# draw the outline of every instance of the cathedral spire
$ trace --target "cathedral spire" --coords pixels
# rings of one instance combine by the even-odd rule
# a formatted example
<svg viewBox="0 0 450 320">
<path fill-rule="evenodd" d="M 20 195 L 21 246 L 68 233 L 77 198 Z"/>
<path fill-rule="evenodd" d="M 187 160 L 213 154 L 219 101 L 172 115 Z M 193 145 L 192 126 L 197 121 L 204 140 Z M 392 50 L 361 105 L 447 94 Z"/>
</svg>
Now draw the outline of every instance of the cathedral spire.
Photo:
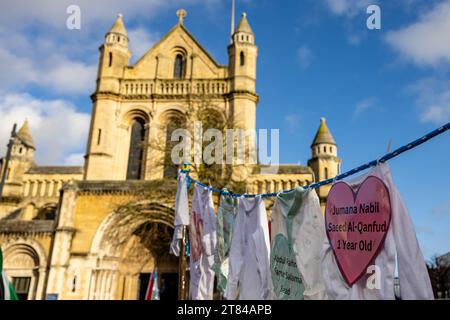
<svg viewBox="0 0 450 320">
<path fill-rule="evenodd" d="M 327 144 L 331 144 L 336 145 L 336 143 L 328 127 L 327 128 L 326 119 L 322 116 L 320 125 L 313 142 L 312 146 L 325 143 Z"/>
<path fill-rule="evenodd" d="M 250 44 L 254 45 L 255 41 L 253 32 L 248 21 L 246 12 L 245 14 L 244 12 L 240 21 L 238 25 L 234 31 L 232 38 L 232 44 L 240 43 L 243 44 Z"/>
<path fill-rule="evenodd" d="M 116 48 L 120 48 L 123 50 L 128 51 L 128 41 L 129 43 L 128 35 L 127 31 L 125 27 L 122 14 L 119 13 L 115 22 L 109 31 L 106 33 L 105 38 L 105 44 L 116 47 Z"/>
<path fill-rule="evenodd" d="M 240 32 L 241 33 L 253 34 L 253 32 L 250 26 L 247 18 L 247 14 L 244 12 L 242 15 L 242 17 L 240 22 L 236 30 L 236 33 Z"/>
<path fill-rule="evenodd" d="M 123 20 L 123 16 L 120 12 L 114 24 L 108 33 L 113 33 L 121 35 L 128 37 L 128 36 Z"/>
<path fill-rule="evenodd" d="M 23 125 L 17 133 L 16 135 L 21 141 L 24 144 L 28 147 L 35 148 L 34 143 L 29 126 L 28 120 L 25 120 L 24 124 Z"/>
</svg>

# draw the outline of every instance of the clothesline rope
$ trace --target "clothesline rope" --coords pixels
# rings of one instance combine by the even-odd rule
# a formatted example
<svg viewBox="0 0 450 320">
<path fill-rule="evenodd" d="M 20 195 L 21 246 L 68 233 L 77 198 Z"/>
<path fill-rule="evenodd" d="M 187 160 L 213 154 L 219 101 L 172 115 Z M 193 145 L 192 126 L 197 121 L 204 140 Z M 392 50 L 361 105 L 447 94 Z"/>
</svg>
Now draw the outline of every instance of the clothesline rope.
<svg viewBox="0 0 450 320">
<path fill-rule="evenodd" d="M 346 172 L 338 175 L 333 178 L 328 179 L 302 187 L 305 189 L 314 189 L 343 179 L 367 169 L 375 166 L 380 163 L 383 163 L 389 160 L 426 142 L 450 129 L 450 122 L 441 127 L 432 131 L 418 139 L 397 149 L 392 152 L 388 153 L 377 160 L 374 160 Z M 275 193 L 253 194 L 240 194 L 228 192 L 223 190 L 206 185 L 192 178 L 187 171 L 181 171 L 186 173 L 188 185 L 193 183 L 219 194 L 239 198 L 253 198 L 260 197 L 264 198 L 275 197 L 280 194 L 287 193 L 294 191 L 295 189 L 284 190 Z"/>
</svg>

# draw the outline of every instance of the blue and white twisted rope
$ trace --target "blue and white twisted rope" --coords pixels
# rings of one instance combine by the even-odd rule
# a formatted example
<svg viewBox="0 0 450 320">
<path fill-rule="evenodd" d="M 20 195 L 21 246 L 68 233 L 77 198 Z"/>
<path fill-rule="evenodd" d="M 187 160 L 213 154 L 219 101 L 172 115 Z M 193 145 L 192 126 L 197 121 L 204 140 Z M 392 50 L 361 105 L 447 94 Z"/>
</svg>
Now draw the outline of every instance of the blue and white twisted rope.
<svg viewBox="0 0 450 320">
<path fill-rule="evenodd" d="M 304 187 L 304 189 L 314 189 L 343 179 L 384 162 L 392 159 L 403 153 L 412 149 L 426 142 L 450 129 L 450 122 L 441 127 L 432 131 L 418 139 L 391 152 L 376 160 L 374 160 L 336 176 L 336 177 L 324 180 Z M 254 194 L 238 194 L 229 192 L 206 185 L 192 178 L 188 173 L 188 171 L 182 171 L 186 173 L 188 186 L 193 183 L 212 191 L 212 192 L 239 198 L 250 198 L 263 197 L 261 198 L 275 197 L 282 193 L 288 193 L 294 191 L 295 189 L 284 190 L 276 193 Z"/>
</svg>

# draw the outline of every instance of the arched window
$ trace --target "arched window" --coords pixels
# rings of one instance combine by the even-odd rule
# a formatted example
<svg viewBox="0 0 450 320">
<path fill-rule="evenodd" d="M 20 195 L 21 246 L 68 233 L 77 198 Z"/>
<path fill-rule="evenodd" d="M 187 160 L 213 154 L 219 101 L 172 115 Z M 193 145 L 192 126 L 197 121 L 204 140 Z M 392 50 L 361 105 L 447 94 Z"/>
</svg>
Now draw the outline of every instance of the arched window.
<svg viewBox="0 0 450 320">
<path fill-rule="evenodd" d="M 39 280 L 43 277 L 42 269 L 43 263 L 43 258 L 30 243 L 17 243 L 4 250 L 4 256 L 3 267 L 5 271 L 11 279 L 11 281 L 19 300 L 32 300 L 36 299 L 38 292 L 37 292 Z"/>
<path fill-rule="evenodd" d="M 323 152 L 326 153 L 326 146 L 323 147 Z"/>
<path fill-rule="evenodd" d="M 46 206 L 38 210 L 37 216 L 32 220 L 55 220 L 56 216 L 56 209 L 57 211 L 56 205 L 49 205 L 51 206 Z"/>
<path fill-rule="evenodd" d="M 113 66 L 112 65 L 113 60 L 113 56 L 112 52 L 109 52 L 109 67 Z"/>
<path fill-rule="evenodd" d="M 240 55 L 240 65 L 243 66 L 245 65 L 245 57 L 244 52 L 241 52 Z"/>
<path fill-rule="evenodd" d="M 138 180 L 142 178 L 144 154 L 145 127 L 145 123 L 143 119 L 138 118 L 134 120 L 131 128 L 131 132 L 130 147 L 128 164 L 127 175 L 127 180 Z"/>
<path fill-rule="evenodd" d="M 330 147 L 330 153 L 334 152 L 333 151 L 333 149 L 334 148 Z"/>
<path fill-rule="evenodd" d="M 329 177 L 328 172 L 328 168 L 326 168 L 325 167 L 324 172 L 325 179 L 328 179 Z"/>
<path fill-rule="evenodd" d="M 175 59 L 174 72 L 174 78 L 176 79 L 180 79 L 184 78 L 185 72 L 185 62 L 183 56 L 180 54 L 178 54 Z"/>
</svg>

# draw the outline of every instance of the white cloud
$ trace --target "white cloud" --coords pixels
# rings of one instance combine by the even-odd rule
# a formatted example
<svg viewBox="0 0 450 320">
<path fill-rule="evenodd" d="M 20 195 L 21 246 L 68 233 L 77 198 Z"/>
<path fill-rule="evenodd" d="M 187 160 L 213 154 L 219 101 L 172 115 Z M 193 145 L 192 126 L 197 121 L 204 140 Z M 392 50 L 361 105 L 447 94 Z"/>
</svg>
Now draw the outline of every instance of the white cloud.
<svg viewBox="0 0 450 320">
<path fill-rule="evenodd" d="M 41 0 L 37 1 L 21 0 L 2 0 L 2 18 L 7 24 L 14 25 L 26 26 L 34 23 L 45 24 L 53 27 L 66 28 L 66 21 L 69 16 L 66 12 L 67 8 L 71 5 L 79 5 L 81 12 L 81 28 L 86 25 L 98 22 L 104 22 L 110 20 L 120 12 L 125 15 L 135 15 L 139 14 L 154 15 L 156 10 L 173 1 L 167 0 L 130 0 L 126 1 L 116 0 L 101 1 L 81 0 L 74 1 L 72 0 Z"/>
<path fill-rule="evenodd" d="M 21 0 L 2 0 L 2 18 L 0 22 L 0 87 L 0 93 L 6 93 L 12 91 L 21 91 L 29 85 L 36 85 L 53 93 L 67 95 L 77 95 L 81 94 L 87 96 L 94 90 L 98 59 L 98 53 L 97 49 L 103 40 L 103 36 L 113 24 L 118 12 L 124 13 L 125 25 L 141 17 L 147 19 L 155 16 L 163 10 L 184 5 L 199 4 L 204 4 L 206 9 L 218 4 L 220 0 L 131 0 L 127 1 L 113 0 L 108 1 L 74 0 L 41 0 L 37 1 Z M 133 58 L 139 58 L 157 39 L 156 34 L 150 33 L 141 27 L 128 30 L 131 39 L 130 46 L 134 54 Z M 81 30 L 67 30 L 66 25 L 66 20 L 69 16 L 66 12 L 67 7 L 73 4 L 79 5 L 81 12 Z M 173 16 L 174 25 L 177 20 L 174 9 Z"/>
<path fill-rule="evenodd" d="M 40 78 L 41 84 L 55 90 L 58 93 L 78 93 L 88 95 L 94 91 L 95 87 L 95 82 L 97 71 L 97 66 L 93 65 L 87 65 L 81 62 L 72 61 L 62 58 L 47 70 L 40 70 L 42 76 Z"/>
<path fill-rule="evenodd" d="M 13 123 L 17 123 L 20 128 L 25 119 L 28 119 L 36 148 L 36 159 L 39 164 L 61 164 L 70 154 L 83 152 L 86 144 L 90 118 L 89 114 L 77 111 L 71 103 L 63 100 L 43 100 L 35 98 L 28 94 L 16 94 L 0 95 L 0 154 L 4 154 L 11 129 Z"/>
<path fill-rule="evenodd" d="M 448 121 L 444 119 L 450 119 L 450 109 L 448 106 L 436 105 L 431 105 L 433 106 L 429 106 L 427 110 L 423 113 L 421 117 L 424 122 L 433 122 L 437 124 L 441 124 L 444 121 Z"/>
<path fill-rule="evenodd" d="M 14 55 L 14 53 L 8 51 L 0 48 L 0 78 L 0 92 L 5 93 L 12 89 L 15 90 L 21 89 L 31 84 L 37 85 L 54 93 L 69 94 L 80 94 L 89 95 L 95 87 L 95 81 L 97 70 L 96 65 L 88 65 L 82 62 L 70 60 L 63 56 L 49 56 L 45 58 L 32 60 L 32 57 Z"/>
<path fill-rule="evenodd" d="M 310 48 L 306 45 L 302 45 L 297 51 L 297 57 L 301 67 L 303 68 L 301 69 L 307 69 L 312 63 L 314 59 L 314 56 Z"/>
<path fill-rule="evenodd" d="M 378 100 L 374 97 L 369 97 L 356 103 L 354 111 L 354 117 L 357 117 L 369 109 L 374 107 L 377 101 Z"/>
<path fill-rule="evenodd" d="M 437 77 L 428 77 L 430 78 L 425 78 L 407 87 L 407 91 L 417 96 L 416 103 L 419 109 L 419 117 L 422 122 L 431 122 L 440 125 L 450 120 L 450 80 Z"/>
<path fill-rule="evenodd" d="M 129 45 L 133 55 L 133 60 L 136 61 L 142 57 L 156 42 L 159 38 L 158 34 L 149 33 L 147 30 L 142 27 L 139 27 L 128 31 L 128 35 L 130 40 Z"/>
<path fill-rule="evenodd" d="M 33 66 L 33 62 L 29 58 L 25 57 L 20 57 L 16 56 L 3 48 L 0 48 L 0 90 L 6 90 L 13 87 L 22 87 L 28 83 L 37 81 L 38 75 L 35 70 Z"/>
<path fill-rule="evenodd" d="M 84 157 L 85 153 L 75 153 L 68 155 L 64 160 L 64 165 L 71 166 L 82 166 L 84 163 Z"/>
<path fill-rule="evenodd" d="M 349 45 L 356 46 L 362 43 L 367 37 L 370 31 L 366 27 L 366 20 L 369 16 L 366 9 L 371 5 L 380 5 L 379 0 L 323 0 L 321 1 L 332 14 L 343 18 L 343 25 L 346 31 L 346 38 Z"/>
<path fill-rule="evenodd" d="M 375 0 L 325 0 L 325 3 L 331 12 L 337 15 L 343 15 L 351 17 L 356 15 L 359 13 L 365 13 L 368 5 L 375 4 L 379 1 Z"/>
<path fill-rule="evenodd" d="M 69 16 L 66 12 L 67 8 L 71 5 L 79 5 L 81 12 L 81 28 L 104 23 L 112 20 L 118 13 L 122 13 L 125 19 L 139 16 L 148 18 L 156 16 L 162 10 L 166 8 L 187 5 L 198 4 L 202 4 L 206 7 L 215 7 L 219 4 L 220 0 L 129 0 L 125 1 L 121 0 L 98 0 L 94 1 L 90 0 L 41 0 L 37 1 L 23 0 L 2 0 L 2 19 L 6 25 L 14 26 L 22 28 L 36 23 L 43 24 L 53 27 L 64 29 L 66 28 L 66 21 Z M 174 15 L 174 22 L 176 18 Z"/>
<path fill-rule="evenodd" d="M 450 63 L 450 43 L 449 39 L 450 29 L 450 0 L 445 0 L 435 6 L 430 10 L 420 16 L 418 21 L 397 31 L 389 31 L 386 37 L 386 41 L 407 60 L 422 66 L 438 66 L 441 62 Z"/>
</svg>

